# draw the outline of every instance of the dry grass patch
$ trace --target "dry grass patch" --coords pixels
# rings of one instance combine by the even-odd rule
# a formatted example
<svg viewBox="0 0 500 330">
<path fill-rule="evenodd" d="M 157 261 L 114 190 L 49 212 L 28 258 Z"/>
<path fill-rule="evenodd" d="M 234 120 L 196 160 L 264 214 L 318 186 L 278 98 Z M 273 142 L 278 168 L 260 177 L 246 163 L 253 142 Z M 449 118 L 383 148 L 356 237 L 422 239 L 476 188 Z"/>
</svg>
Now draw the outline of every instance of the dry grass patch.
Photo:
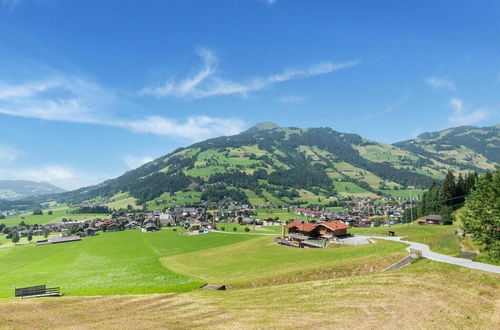
<svg viewBox="0 0 500 330">
<path fill-rule="evenodd" d="M 290 328 L 395 329 L 497 329 L 500 325 L 499 311 L 500 299 L 498 275 L 422 260 L 413 265 L 398 271 L 280 285 L 224 291 L 210 291 L 198 290 L 180 294 L 90 297 L 71 297 L 24 300 L 0 300 L 0 328 L 69 328 L 73 329 L 90 328 L 99 329 L 106 328 L 149 329 L 168 328 L 285 329 Z"/>
</svg>

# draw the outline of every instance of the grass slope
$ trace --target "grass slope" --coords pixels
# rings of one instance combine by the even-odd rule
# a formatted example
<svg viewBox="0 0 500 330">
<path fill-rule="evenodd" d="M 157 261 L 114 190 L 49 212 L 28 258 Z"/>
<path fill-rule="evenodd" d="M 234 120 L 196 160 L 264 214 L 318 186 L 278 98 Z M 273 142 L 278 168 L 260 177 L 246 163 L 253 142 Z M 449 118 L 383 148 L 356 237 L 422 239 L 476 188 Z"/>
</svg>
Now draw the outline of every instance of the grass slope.
<svg viewBox="0 0 500 330">
<path fill-rule="evenodd" d="M 498 308 L 499 286 L 499 276 L 469 269 L 423 260 L 398 271 L 263 287 L 238 289 L 226 291 L 211 291 L 197 290 L 182 294 L 82 297 L 65 297 L 57 299 L 36 299 L 19 300 L 11 299 L 0 302 L 0 325 L 6 328 L 33 328 L 34 323 L 39 328 L 121 328 L 134 329 L 157 328 L 192 328 L 257 329 L 295 328 L 380 329 L 384 328 L 407 329 L 497 329 L 500 323 L 500 313 Z"/>
<path fill-rule="evenodd" d="M 209 249 L 192 253 L 187 253 L 163 258 L 162 262 L 168 268 L 180 273 L 206 282 L 231 284 L 236 286 L 253 285 L 271 282 L 286 282 L 298 280 L 303 280 L 309 276 L 316 276 L 318 268 L 322 270 L 321 275 L 326 269 L 330 269 L 332 273 L 344 274 L 344 269 L 349 274 L 377 269 L 380 270 L 406 255 L 403 245 L 391 242 L 383 242 L 362 246 L 319 249 L 298 249 L 275 244 L 273 237 L 264 236 L 228 246 Z M 220 236 L 230 236 L 224 234 Z"/>
<path fill-rule="evenodd" d="M 107 216 L 106 214 L 75 214 L 67 213 L 66 214 L 67 210 L 63 210 L 53 211 L 52 215 L 47 215 L 47 210 L 43 210 L 44 214 L 42 215 L 34 215 L 30 213 L 17 216 L 13 217 L 7 217 L 6 219 L 0 220 L 0 223 L 3 223 L 7 226 L 13 226 L 18 225 L 22 220 L 27 224 L 39 224 L 41 225 L 49 223 L 57 222 L 61 222 L 63 218 L 75 220 L 83 220 L 97 218 L 103 218 Z"/>
<path fill-rule="evenodd" d="M 12 296 L 15 287 L 43 284 L 50 286 L 60 286 L 65 294 L 73 295 L 120 294 L 132 293 L 175 292 L 191 290 L 201 284 L 197 281 L 178 274 L 162 266 L 159 260 L 160 257 L 200 250 L 243 241 L 252 237 L 248 235 L 224 235 L 210 234 L 195 236 L 181 236 L 172 230 L 153 233 L 142 233 L 138 230 L 113 233 L 104 233 L 98 236 L 86 238 L 79 242 L 42 246 L 31 245 L 0 249 L 0 297 Z"/>
</svg>

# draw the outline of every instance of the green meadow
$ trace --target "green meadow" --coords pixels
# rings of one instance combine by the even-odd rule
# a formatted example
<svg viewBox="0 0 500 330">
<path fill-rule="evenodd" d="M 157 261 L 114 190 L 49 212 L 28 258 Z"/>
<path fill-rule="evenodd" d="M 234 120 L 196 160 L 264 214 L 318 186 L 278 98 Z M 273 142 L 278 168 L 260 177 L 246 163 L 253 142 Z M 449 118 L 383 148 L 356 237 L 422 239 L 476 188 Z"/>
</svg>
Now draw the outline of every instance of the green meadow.
<svg viewBox="0 0 500 330">
<path fill-rule="evenodd" d="M 394 231 L 396 236 L 403 236 L 406 240 L 428 244 L 432 251 L 454 256 L 459 256 L 461 248 L 460 243 L 460 237 L 454 234 L 454 230 L 459 227 L 458 223 L 451 225 L 419 225 L 415 222 L 408 224 L 397 224 L 389 227 L 385 226 L 381 227 L 365 228 L 352 228 L 349 230 L 351 233 L 371 235 L 382 235 L 389 230 Z"/>
<path fill-rule="evenodd" d="M 32 213 L 28 213 L 20 215 L 13 217 L 7 217 L 6 219 L 0 220 L 0 223 L 3 223 L 7 226 L 13 226 L 18 225 L 22 220 L 27 224 L 39 224 L 41 225 L 56 222 L 61 222 L 63 218 L 75 220 L 90 220 L 96 218 L 103 218 L 108 216 L 105 214 L 72 214 L 67 210 L 54 210 L 53 214 L 49 215 L 47 210 L 43 210 L 43 215 L 33 215 Z"/>
<path fill-rule="evenodd" d="M 175 292 L 187 291 L 202 285 L 199 281 L 177 273 L 162 265 L 160 258 L 172 255 L 196 251 L 240 242 L 256 236 L 248 235 L 208 234 L 193 236 L 183 236 L 171 229 L 153 233 L 143 233 L 139 230 L 134 230 L 112 233 L 102 233 L 98 236 L 85 238 L 82 241 L 44 246 L 36 246 L 32 244 L 0 249 L 0 297 L 13 296 L 14 288 L 42 284 L 60 287 L 66 295 L 88 295 Z"/>
</svg>

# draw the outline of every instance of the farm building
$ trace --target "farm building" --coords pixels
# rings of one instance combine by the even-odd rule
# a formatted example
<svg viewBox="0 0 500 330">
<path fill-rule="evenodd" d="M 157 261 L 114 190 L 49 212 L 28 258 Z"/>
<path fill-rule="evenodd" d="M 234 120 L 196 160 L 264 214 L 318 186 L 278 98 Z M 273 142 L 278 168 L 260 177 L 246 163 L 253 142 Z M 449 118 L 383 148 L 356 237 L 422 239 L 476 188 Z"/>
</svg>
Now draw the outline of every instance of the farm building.
<svg viewBox="0 0 500 330">
<path fill-rule="evenodd" d="M 424 221 L 424 219 L 419 220 L 418 223 L 420 225 L 430 224 L 431 225 L 436 225 L 440 224 L 442 220 L 442 216 L 440 215 L 435 215 L 431 214 L 426 217 Z"/>
<path fill-rule="evenodd" d="M 340 221 L 325 222 L 315 223 L 311 223 L 299 221 L 294 221 L 285 226 L 289 229 L 289 234 L 297 234 L 305 236 L 309 238 L 329 238 L 347 235 L 347 230 L 351 227 Z"/>
</svg>

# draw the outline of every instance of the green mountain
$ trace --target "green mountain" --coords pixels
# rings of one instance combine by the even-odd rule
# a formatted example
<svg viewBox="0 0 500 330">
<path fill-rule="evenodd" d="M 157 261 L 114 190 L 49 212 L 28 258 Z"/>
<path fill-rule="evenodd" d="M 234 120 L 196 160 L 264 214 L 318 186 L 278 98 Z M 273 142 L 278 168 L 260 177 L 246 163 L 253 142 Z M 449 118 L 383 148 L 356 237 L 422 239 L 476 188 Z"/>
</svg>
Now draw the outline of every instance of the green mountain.
<svg viewBox="0 0 500 330">
<path fill-rule="evenodd" d="M 49 183 L 45 182 L 38 182 L 22 180 L 0 180 L 0 199 L 20 199 L 25 198 L 31 196 L 36 196 L 59 193 L 66 191 Z"/>
<path fill-rule="evenodd" d="M 479 171 L 487 169 L 494 169 L 496 165 L 500 163 L 500 125 L 480 128 L 471 126 L 465 126 L 447 129 L 439 132 L 424 133 L 420 135 L 415 139 L 401 142 L 394 144 L 395 146 L 421 156 L 436 160 L 435 166 L 446 166 L 451 167 L 456 170 L 464 170 L 473 169 Z"/>
<path fill-rule="evenodd" d="M 146 203 L 150 209 L 174 205 L 190 204 L 202 201 L 217 202 L 229 200 L 257 205 L 272 204 L 276 205 L 295 204 L 329 204 L 338 196 L 370 197 L 387 195 L 402 197 L 421 192 L 435 180 L 443 177 L 449 168 L 457 171 L 478 170 L 482 171 L 491 168 L 498 163 L 498 127 L 489 128 L 461 127 L 440 132 L 423 134 L 416 139 L 391 145 L 364 139 L 358 135 L 338 132 L 328 128 L 283 128 L 271 123 L 261 123 L 238 135 L 214 138 L 179 149 L 114 179 L 97 185 L 58 195 L 57 199 L 70 202 L 101 199 L 105 198 L 113 206 Z M 416 188 L 410 192 L 409 187 Z"/>
</svg>

